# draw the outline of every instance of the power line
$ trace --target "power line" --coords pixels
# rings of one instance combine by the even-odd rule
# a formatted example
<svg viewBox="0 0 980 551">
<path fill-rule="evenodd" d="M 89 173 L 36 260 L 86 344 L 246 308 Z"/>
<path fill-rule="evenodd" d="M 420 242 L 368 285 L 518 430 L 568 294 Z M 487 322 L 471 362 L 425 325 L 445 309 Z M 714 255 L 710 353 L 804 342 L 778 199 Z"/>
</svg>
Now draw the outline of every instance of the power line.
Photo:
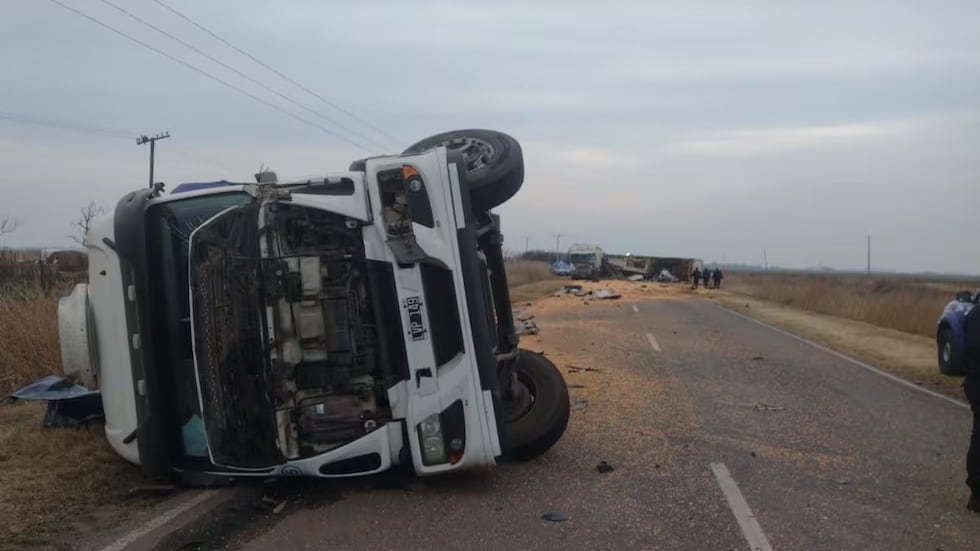
<svg viewBox="0 0 980 551">
<path fill-rule="evenodd" d="M 367 152 L 373 151 L 317 123 L 304 118 L 292 112 L 236 86 L 170 54 L 150 44 L 132 36 L 96 18 L 63 3 L 59 0 L 48 0 L 51 2 L 118 35 L 159 54 L 205 77 L 296 120 L 320 130 Z"/>
<path fill-rule="evenodd" d="M 405 143 L 385 131 L 333 102 L 302 84 L 293 79 L 230 42 L 188 16 L 159 0 L 151 0 L 155 3 L 199 29 L 257 64 L 275 74 L 285 81 L 295 86 L 321 101 L 325 104 L 340 112 L 398 144 Z"/>
<path fill-rule="evenodd" d="M 21 115 L 0 111 L 0 120 L 5 120 L 17 124 L 36 126 L 78 132 L 103 134 L 122 139 L 133 139 L 139 134 L 122 129 L 117 129 L 66 122 Z"/>
<path fill-rule="evenodd" d="M 332 118 L 317 111 L 305 105 L 282 93 L 261 81 L 220 60 L 182 39 L 125 9 L 109 0 L 100 0 L 100 1 L 136 21 L 152 29 L 228 70 L 233 72 L 240 77 L 264 89 L 282 99 L 334 125 L 347 132 L 351 133 L 383 150 L 388 148 L 371 138 L 343 125 Z"/>
<path fill-rule="evenodd" d="M 105 127 L 64 121 L 59 121 L 0 111 L 0 121 L 6 121 L 19 124 L 86 134 L 102 134 L 113 138 L 131 140 L 138 137 L 141 133 L 130 130 Z M 196 163 L 230 173 L 236 171 L 213 160 L 200 157 L 178 146 L 173 146 L 167 149 L 174 155 L 192 161 Z"/>
</svg>

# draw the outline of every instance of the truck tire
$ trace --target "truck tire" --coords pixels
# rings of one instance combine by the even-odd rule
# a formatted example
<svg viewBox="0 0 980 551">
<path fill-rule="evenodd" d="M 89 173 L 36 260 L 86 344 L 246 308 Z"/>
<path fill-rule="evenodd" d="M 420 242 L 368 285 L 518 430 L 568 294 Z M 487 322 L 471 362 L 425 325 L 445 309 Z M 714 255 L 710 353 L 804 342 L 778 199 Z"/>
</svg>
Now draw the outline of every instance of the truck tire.
<svg viewBox="0 0 980 551">
<path fill-rule="evenodd" d="M 941 330 L 937 339 L 937 343 L 938 363 L 940 372 L 945 375 L 957 376 L 963 374 L 962 360 L 956 350 L 952 329 L 946 327 Z"/>
<path fill-rule="evenodd" d="M 567 386 L 561 374 L 551 361 L 537 353 L 521 349 L 518 353 L 515 372 L 519 381 L 527 391 L 529 398 L 523 405 L 505 404 L 504 420 L 510 442 L 511 458 L 518 460 L 528 460 L 540 455 L 552 447 L 562 436 L 567 426 L 570 412 L 570 405 Z"/>
<path fill-rule="evenodd" d="M 431 136 L 416 143 L 405 150 L 403 154 L 416 154 L 441 146 L 460 152 L 463 156 L 469 185 L 472 208 L 474 212 L 487 211 L 505 202 L 518 192 L 523 182 L 524 170 L 522 151 L 519 143 L 509 135 L 497 131 L 478 129 L 468 129 L 446 132 Z"/>
</svg>

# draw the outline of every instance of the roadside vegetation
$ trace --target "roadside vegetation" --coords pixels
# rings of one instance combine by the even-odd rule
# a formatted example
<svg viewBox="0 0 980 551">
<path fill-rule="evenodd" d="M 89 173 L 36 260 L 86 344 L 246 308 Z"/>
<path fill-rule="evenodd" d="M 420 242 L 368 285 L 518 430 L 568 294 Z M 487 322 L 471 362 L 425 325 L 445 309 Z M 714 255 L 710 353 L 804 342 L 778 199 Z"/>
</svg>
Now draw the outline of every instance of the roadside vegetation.
<svg viewBox="0 0 980 551">
<path fill-rule="evenodd" d="M 565 281 L 557 278 L 551 273 L 550 263 L 539 260 L 511 260 L 506 263 L 506 269 L 508 282 L 511 289 L 511 299 L 512 303 L 531 301 L 561 289 Z"/>
<path fill-rule="evenodd" d="M 928 337 L 935 338 L 937 321 L 945 305 L 954 298 L 955 293 L 960 290 L 980 288 L 980 279 L 959 281 L 945 280 L 931 280 L 911 277 L 871 275 L 774 274 L 734 272 L 724 279 L 726 290 L 802 309 L 868 323 L 881 327 Z"/>
<path fill-rule="evenodd" d="M 127 463 L 110 449 L 99 424 L 77 429 L 51 429 L 41 427 L 45 409 L 44 403 L 10 403 L 5 397 L 23 385 L 45 375 L 61 374 L 56 301 L 86 276 L 81 270 L 61 270 L 40 261 L 40 251 L 0 251 L 0 409 L 0 519 L 0 547 L 7 549 L 72 549 L 77 540 L 113 524 L 127 511 L 138 507 L 143 501 L 127 498 L 127 492 L 135 486 L 146 483 L 138 468 Z"/>
</svg>

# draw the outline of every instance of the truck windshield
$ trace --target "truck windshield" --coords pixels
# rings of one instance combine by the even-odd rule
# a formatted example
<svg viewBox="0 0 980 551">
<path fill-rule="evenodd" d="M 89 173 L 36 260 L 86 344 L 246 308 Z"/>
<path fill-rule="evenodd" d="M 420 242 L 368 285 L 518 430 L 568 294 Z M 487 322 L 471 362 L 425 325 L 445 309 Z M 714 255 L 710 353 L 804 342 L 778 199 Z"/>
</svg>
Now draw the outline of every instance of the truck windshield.
<svg viewBox="0 0 980 551">
<path fill-rule="evenodd" d="M 148 272 L 153 279 L 148 283 L 153 290 L 150 294 L 154 342 L 161 368 L 162 379 L 168 395 L 174 397 L 169 414 L 173 431 L 173 449 L 181 451 L 183 456 L 174 459 L 206 458 L 208 454 L 200 412 L 200 406 L 193 360 L 189 299 L 188 260 L 190 236 L 196 228 L 217 214 L 230 207 L 251 202 L 253 198 L 245 192 L 233 191 L 226 193 L 194 197 L 150 206 L 147 213 L 147 244 Z"/>
<path fill-rule="evenodd" d="M 570 262 L 574 265 L 578 265 L 591 264 L 595 262 L 595 255 L 591 253 L 582 253 L 578 254 L 570 254 Z"/>
</svg>

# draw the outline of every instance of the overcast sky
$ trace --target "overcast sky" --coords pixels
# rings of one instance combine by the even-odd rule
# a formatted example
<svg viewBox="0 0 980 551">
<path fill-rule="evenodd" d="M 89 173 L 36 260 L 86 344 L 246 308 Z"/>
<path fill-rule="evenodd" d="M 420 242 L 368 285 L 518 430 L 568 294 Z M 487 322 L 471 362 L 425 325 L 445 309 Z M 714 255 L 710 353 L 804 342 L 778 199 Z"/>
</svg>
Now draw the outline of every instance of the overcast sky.
<svg viewBox="0 0 980 551">
<path fill-rule="evenodd" d="M 395 142 L 283 81 L 151 0 L 111 1 L 331 120 L 323 120 L 96 0 L 58 0 L 299 116 L 366 146 L 366 151 L 260 103 L 46 0 L 0 0 L 0 215 L 17 216 L 24 224 L 4 242 L 9 245 L 61 245 L 79 208 L 90 200 L 112 207 L 121 194 L 146 184 L 148 150 L 131 139 L 132 134 L 169 130 L 173 137 L 158 144 L 157 179 L 169 184 L 216 179 L 249 179 L 262 162 L 284 176 L 343 171 L 351 159 L 399 149 L 427 135 L 454 128 L 485 127 L 509 132 L 524 145 L 527 178 L 521 193 L 499 210 L 510 248 L 554 248 L 553 233 L 567 234 L 563 241 L 597 242 L 610 251 L 701 257 L 708 261 L 761 263 L 764 247 L 773 265 L 864 267 L 866 234 L 871 234 L 876 268 L 980 273 L 980 3 L 975 0 L 776 1 L 510 2 L 283 1 L 161 0 L 315 92 L 396 138 Z M 84 132 L 25 125 L 3 116 L 24 116 L 87 128 Z"/>
</svg>

